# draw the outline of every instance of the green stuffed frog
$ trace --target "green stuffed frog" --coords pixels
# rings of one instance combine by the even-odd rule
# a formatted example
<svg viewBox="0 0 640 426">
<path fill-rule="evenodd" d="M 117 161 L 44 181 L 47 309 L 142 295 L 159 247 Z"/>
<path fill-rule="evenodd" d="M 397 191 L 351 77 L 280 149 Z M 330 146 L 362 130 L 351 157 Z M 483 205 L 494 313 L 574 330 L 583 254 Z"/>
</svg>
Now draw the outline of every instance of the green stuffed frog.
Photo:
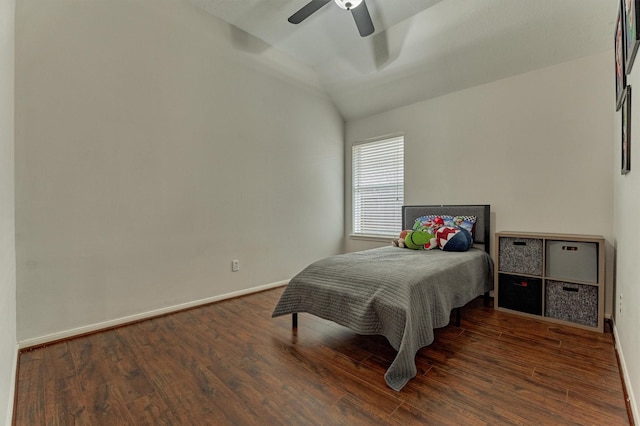
<svg viewBox="0 0 640 426">
<path fill-rule="evenodd" d="M 428 228 L 424 227 L 416 230 L 412 230 L 407 232 L 404 243 L 406 247 L 411 249 L 418 250 L 428 250 L 437 246 L 435 235 L 429 232 Z"/>
</svg>

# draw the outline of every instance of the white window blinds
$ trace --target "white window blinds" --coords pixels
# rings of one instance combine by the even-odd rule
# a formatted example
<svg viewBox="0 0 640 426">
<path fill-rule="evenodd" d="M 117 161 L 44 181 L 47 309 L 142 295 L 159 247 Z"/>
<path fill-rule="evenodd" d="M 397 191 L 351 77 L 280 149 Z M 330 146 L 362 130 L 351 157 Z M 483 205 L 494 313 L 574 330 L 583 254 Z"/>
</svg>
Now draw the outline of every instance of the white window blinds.
<svg viewBox="0 0 640 426">
<path fill-rule="evenodd" d="M 399 136 L 380 140 L 354 144 L 352 150 L 353 200 L 353 234 L 389 236 L 397 236 L 402 227 L 401 210 L 404 200 L 404 136 Z"/>
</svg>

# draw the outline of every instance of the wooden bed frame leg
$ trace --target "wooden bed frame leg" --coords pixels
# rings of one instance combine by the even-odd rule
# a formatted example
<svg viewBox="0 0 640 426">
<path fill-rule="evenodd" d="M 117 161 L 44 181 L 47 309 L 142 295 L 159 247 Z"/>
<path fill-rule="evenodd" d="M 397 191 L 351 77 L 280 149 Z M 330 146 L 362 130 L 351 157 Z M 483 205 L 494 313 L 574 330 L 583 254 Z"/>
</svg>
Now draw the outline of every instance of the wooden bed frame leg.
<svg viewBox="0 0 640 426">
<path fill-rule="evenodd" d="M 297 313 L 293 313 L 292 316 L 292 329 L 297 329 L 298 327 L 298 315 Z"/>
<path fill-rule="evenodd" d="M 484 303 L 485 307 L 489 307 L 490 305 L 490 291 L 488 291 L 484 293 Z"/>
<path fill-rule="evenodd" d="M 461 308 L 456 308 L 455 313 L 455 325 L 456 327 L 460 327 L 461 319 Z"/>
</svg>

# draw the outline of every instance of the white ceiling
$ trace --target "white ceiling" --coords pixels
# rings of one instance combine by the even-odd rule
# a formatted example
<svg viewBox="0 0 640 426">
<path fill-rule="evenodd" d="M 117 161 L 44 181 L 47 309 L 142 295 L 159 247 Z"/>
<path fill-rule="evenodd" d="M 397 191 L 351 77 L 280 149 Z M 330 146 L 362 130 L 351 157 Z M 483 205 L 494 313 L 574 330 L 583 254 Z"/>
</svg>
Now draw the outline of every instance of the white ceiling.
<svg viewBox="0 0 640 426">
<path fill-rule="evenodd" d="M 346 120 L 354 119 L 521 73 L 612 49 L 614 28 L 619 2 L 615 0 L 366 0 L 376 31 L 369 37 L 361 38 L 350 13 L 331 2 L 300 24 L 291 24 L 286 20 L 309 0 L 188 0 L 196 6 L 265 42 L 269 47 L 286 53 L 310 68 Z"/>
</svg>

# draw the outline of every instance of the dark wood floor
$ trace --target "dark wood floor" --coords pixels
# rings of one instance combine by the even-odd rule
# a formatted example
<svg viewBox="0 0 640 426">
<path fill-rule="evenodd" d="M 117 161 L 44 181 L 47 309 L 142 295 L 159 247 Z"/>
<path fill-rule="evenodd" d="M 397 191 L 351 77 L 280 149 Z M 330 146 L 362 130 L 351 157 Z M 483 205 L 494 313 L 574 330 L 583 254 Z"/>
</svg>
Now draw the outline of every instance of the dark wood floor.
<svg viewBox="0 0 640 426">
<path fill-rule="evenodd" d="M 464 309 L 461 327 L 451 325 L 437 331 L 435 343 L 417 353 L 418 375 L 399 393 L 387 387 L 382 376 L 396 354 L 382 336 L 360 336 L 338 325 L 301 313 L 298 333 L 292 333 L 289 317 L 269 318 L 282 288 L 222 302 L 24 352 L 20 354 L 15 425 L 160 425 L 345 424 L 350 425 L 407 424 L 569 424 L 614 425 L 629 424 L 621 381 L 611 333 L 600 334 L 519 317 L 484 307 L 480 298 Z"/>
</svg>

